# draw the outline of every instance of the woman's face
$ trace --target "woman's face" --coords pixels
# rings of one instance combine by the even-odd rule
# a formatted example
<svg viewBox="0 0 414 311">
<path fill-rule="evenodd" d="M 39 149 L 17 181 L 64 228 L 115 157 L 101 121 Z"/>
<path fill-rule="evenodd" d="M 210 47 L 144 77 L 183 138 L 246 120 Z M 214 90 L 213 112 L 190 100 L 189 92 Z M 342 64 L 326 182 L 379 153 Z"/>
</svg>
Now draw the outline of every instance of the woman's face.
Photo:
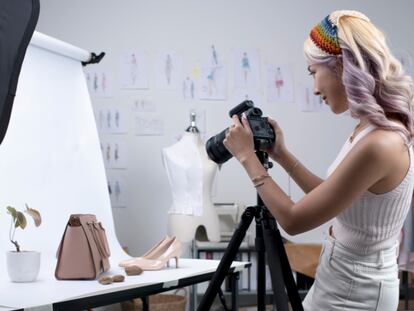
<svg viewBox="0 0 414 311">
<path fill-rule="evenodd" d="M 325 64 L 313 64 L 308 67 L 309 72 L 314 78 L 314 94 L 320 96 L 336 115 L 345 112 L 348 108 L 347 98 L 346 96 L 345 89 L 342 83 L 341 74 L 342 69 L 340 67 L 336 72 Z"/>
</svg>

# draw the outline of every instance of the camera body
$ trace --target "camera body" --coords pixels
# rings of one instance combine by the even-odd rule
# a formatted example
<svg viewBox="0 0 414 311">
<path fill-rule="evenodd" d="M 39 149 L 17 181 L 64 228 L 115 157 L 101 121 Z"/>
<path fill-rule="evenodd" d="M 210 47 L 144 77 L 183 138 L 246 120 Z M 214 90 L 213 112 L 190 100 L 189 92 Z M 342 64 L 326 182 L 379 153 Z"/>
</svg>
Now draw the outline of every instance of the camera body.
<svg viewBox="0 0 414 311">
<path fill-rule="evenodd" d="M 275 142 L 276 138 L 274 130 L 268 121 L 267 117 L 262 117 L 262 110 L 254 106 L 254 102 L 247 100 L 241 103 L 229 111 L 229 117 L 236 115 L 241 119 L 243 112 L 252 130 L 255 150 L 263 150 L 271 147 Z M 206 144 L 206 150 L 209 158 L 218 164 L 224 163 L 232 157 L 231 153 L 227 150 L 223 143 L 229 128 L 227 128 L 209 139 Z"/>
</svg>

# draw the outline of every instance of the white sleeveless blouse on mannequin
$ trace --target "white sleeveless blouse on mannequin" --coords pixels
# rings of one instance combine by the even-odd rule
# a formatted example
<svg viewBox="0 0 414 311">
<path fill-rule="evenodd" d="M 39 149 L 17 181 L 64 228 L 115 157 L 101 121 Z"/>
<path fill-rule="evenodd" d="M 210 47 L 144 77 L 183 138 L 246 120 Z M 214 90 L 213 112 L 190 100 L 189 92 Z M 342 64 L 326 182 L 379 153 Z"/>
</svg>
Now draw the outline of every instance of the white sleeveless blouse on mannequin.
<svg viewBox="0 0 414 311">
<path fill-rule="evenodd" d="M 210 241 L 218 242 L 220 239 L 219 220 L 211 199 L 211 191 L 214 178 L 217 171 L 217 165 L 209 159 L 205 150 L 205 146 L 198 133 L 185 132 L 180 140 L 176 143 L 162 150 L 164 166 L 166 170 L 172 193 L 172 204 L 169 212 L 169 227 L 171 235 L 176 236 L 181 242 L 186 243 L 194 239 L 197 228 L 203 226 L 206 230 L 207 236 Z"/>
</svg>

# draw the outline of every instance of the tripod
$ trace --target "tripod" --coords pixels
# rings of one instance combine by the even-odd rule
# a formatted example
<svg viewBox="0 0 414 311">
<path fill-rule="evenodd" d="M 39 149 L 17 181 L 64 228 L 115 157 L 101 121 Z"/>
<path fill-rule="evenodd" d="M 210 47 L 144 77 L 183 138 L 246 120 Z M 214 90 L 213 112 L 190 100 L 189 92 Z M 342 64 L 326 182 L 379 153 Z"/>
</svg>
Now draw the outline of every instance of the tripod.
<svg viewBox="0 0 414 311">
<path fill-rule="evenodd" d="M 257 310 L 261 311 L 265 311 L 265 305 L 266 291 L 265 286 L 266 282 L 265 263 L 266 263 L 265 252 L 267 255 L 267 260 L 269 265 L 275 304 L 278 311 L 288 311 L 288 298 L 294 311 L 303 311 L 301 300 L 296 286 L 276 221 L 268 211 L 259 195 L 257 195 L 257 205 L 253 206 L 247 207 L 242 216 L 239 224 L 233 235 L 214 275 L 198 307 L 197 311 L 208 311 L 213 303 L 215 297 L 219 291 L 222 283 L 229 270 L 231 264 L 235 258 L 240 246 L 251 223 L 254 217 L 256 224 L 256 228 L 255 249 L 257 253 Z M 272 165 L 268 160 L 268 154 L 262 151 L 256 151 L 257 156 L 267 171 Z"/>
</svg>

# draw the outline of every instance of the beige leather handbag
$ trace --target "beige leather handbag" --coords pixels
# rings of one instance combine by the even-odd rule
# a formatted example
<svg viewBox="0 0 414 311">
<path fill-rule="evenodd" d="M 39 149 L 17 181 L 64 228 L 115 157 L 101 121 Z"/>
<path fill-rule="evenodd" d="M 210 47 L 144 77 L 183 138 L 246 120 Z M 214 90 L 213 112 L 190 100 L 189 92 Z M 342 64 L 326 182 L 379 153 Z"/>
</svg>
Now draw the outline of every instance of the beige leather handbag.
<svg viewBox="0 0 414 311">
<path fill-rule="evenodd" d="M 58 259 L 55 271 L 55 277 L 60 280 L 83 279 L 96 279 L 100 273 L 107 271 L 110 267 L 109 261 L 110 251 L 104 228 L 101 223 L 97 221 L 96 216 L 91 214 L 72 214 L 68 222 L 58 249 L 57 258 Z"/>
</svg>

